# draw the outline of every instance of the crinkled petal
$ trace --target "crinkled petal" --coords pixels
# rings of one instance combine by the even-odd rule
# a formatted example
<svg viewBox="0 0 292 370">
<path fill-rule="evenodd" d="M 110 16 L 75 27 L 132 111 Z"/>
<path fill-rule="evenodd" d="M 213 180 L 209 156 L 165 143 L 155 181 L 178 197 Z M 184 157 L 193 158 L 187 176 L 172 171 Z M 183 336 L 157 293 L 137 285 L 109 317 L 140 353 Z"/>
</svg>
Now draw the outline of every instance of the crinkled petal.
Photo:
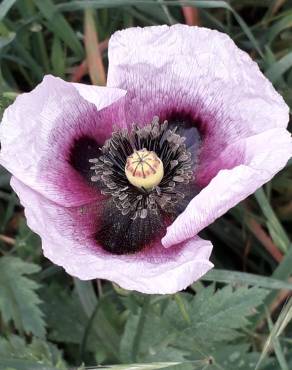
<svg viewBox="0 0 292 370">
<path fill-rule="evenodd" d="M 221 154 L 227 147 L 241 139 L 275 128 L 287 126 L 289 109 L 282 98 L 275 90 L 272 85 L 259 70 L 258 66 L 247 53 L 241 51 L 227 35 L 214 30 L 198 27 L 191 27 L 183 25 L 125 29 L 114 34 L 109 43 L 109 61 L 108 86 L 117 87 L 127 90 L 126 105 L 127 121 L 145 124 L 150 122 L 156 115 L 171 122 L 174 116 L 177 123 L 186 121 L 198 128 L 202 136 L 199 161 L 196 170 L 196 183 L 200 189 L 207 185 L 220 169 L 230 169 L 239 163 L 240 158 L 222 158 Z M 213 170 L 208 172 L 208 167 Z"/>
<path fill-rule="evenodd" d="M 107 279 L 115 282 L 125 289 L 136 290 L 145 293 L 159 293 L 163 294 L 174 293 L 185 288 L 206 273 L 213 266 L 209 259 L 212 248 L 211 242 L 196 237 L 171 249 L 166 249 L 159 243 L 150 250 L 133 255 L 116 256 L 105 252 L 100 247 L 91 245 L 90 238 L 94 230 L 94 222 L 87 222 L 97 216 L 94 210 L 82 214 L 81 208 L 71 209 L 62 207 L 50 201 L 28 187 L 13 176 L 11 183 L 13 188 L 19 196 L 22 204 L 25 208 L 25 212 L 30 228 L 40 235 L 45 256 L 57 264 L 63 266 L 68 273 L 83 280 L 98 278 Z"/>
<path fill-rule="evenodd" d="M 110 66 L 108 76 L 108 86 L 127 89 L 126 106 L 127 122 L 134 121 L 144 124 L 150 121 L 155 114 L 170 121 L 175 117 L 176 124 L 187 121 L 186 129 L 192 125 L 198 128 L 202 140 L 194 170 L 196 184 L 201 191 L 168 229 L 166 236 L 162 239 L 164 246 L 170 246 L 192 237 L 209 224 L 269 180 L 284 166 L 291 155 L 291 139 L 286 129 L 289 116 L 289 108 L 247 53 L 241 51 L 227 35 L 216 31 L 198 27 L 189 27 L 184 25 L 132 28 L 118 32 L 111 38 L 109 49 Z"/>
<path fill-rule="evenodd" d="M 168 247 L 174 245 L 195 235 L 219 217 L 271 179 L 273 176 L 285 166 L 288 160 L 292 155 L 292 143 L 291 136 L 285 129 L 273 129 L 237 142 L 223 155 L 231 157 L 237 155 L 243 158 L 241 164 L 231 169 L 224 170 L 220 170 L 217 175 L 211 181 L 189 204 L 184 212 L 168 227 L 166 235 L 162 240 L 163 246 Z"/>
<path fill-rule="evenodd" d="M 125 90 L 115 88 L 111 88 L 107 87 L 107 88 L 101 86 L 89 85 L 78 83 L 71 83 L 82 97 L 89 102 L 95 105 L 98 111 L 105 108 L 114 102 L 120 99 L 125 96 L 126 92 Z M 103 128 L 109 129 L 104 121 L 105 127 Z M 122 126 L 123 122 L 117 122 L 117 125 L 121 124 Z"/>
<path fill-rule="evenodd" d="M 98 146 L 102 146 L 105 140 L 110 137 L 114 126 L 118 123 L 123 124 L 123 98 L 125 91 L 107 88 L 68 83 L 52 76 L 46 76 L 41 84 L 36 87 L 32 92 L 20 95 L 12 105 L 5 111 L 0 130 L 1 146 L 0 163 L 24 183 L 51 200 L 64 205 L 75 205 L 84 203 L 98 198 L 99 194 L 96 190 L 70 163 L 71 153 L 76 143 L 80 145 L 81 139 L 83 152 L 87 150 L 88 154 L 99 151 Z M 85 153 L 77 153 L 75 161 L 80 159 Z M 84 156 L 84 161 L 89 162 Z"/>
<path fill-rule="evenodd" d="M 116 32 L 110 39 L 109 48 L 109 59 L 108 86 L 117 87 L 127 90 L 127 108 L 128 120 L 143 123 L 151 122 L 154 115 L 164 115 L 165 111 L 191 111 L 202 116 L 201 119 L 206 121 L 206 125 L 211 125 L 218 135 L 236 139 L 240 135 L 246 136 L 276 127 L 287 127 L 288 108 L 280 95 L 276 93 L 271 83 L 263 76 L 256 63 L 252 61 L 248 54 L 238 48 L 227 34 L 201 27 L 191 27 L 184 25 L 175 25 L 170 27 L 165 25 L 143 28 L 132 28 Z"/>
</svg>

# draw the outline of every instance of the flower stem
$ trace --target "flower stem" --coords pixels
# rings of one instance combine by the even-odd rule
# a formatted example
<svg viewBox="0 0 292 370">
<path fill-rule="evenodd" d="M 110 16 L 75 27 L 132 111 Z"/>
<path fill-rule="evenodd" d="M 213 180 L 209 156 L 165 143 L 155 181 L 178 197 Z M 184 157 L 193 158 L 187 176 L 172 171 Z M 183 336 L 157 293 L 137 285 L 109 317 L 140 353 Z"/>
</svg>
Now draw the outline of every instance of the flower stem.
<svg viewBox="0 0 292 370">
<path fill-rule="evenodd" d="M 140 347 L 141 340 L 146 319 L 151 300 L 149 296 L 145 296 L 144 298 L 144 302 L 142 307 L 136 331 L 133 343 L 132 352 L 132 358 L 134 362 L 136 362 Z"/>
</svg>

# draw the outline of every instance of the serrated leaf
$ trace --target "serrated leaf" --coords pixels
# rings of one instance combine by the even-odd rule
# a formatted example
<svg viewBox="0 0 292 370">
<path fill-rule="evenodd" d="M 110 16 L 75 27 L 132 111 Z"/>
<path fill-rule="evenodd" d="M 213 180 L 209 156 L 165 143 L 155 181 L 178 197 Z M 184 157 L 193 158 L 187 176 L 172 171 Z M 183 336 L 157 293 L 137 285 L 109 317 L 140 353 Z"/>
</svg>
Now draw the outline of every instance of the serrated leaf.
<svg viewBox="0 0 292 370">
<path fill-rule="evenodd" d="M 123 361 L 129 363 L 134 361 L 133 349 L 137 340 L 137 335 L 135 335 L 139 329 L 139 323 L 144 320 L 144 327 L 141 335 L 139 348 L 136 361 L 138 360 L 142 362 L 167 361 L 184 361 L 184 355 L 187 353 L 182 350 L 174 348 L 170 351 L 168 347 L 170 343 L 174 341 L 177 334 L 175 330 L 171 330 L 169 323 L 161 318 L 159 314 L 152 309 L 150 310 L 144 318 L 140 309 L 138 314 L 130 315 L 125 328 L 124 334 L 121 341 L 120 351 L 120 355 Z"/>
<path fill-rule="evenodd" d="M 184 361 L 188 355 L 193 359 L 206 358 L 222 343 L 230 343 L 243 334 L 238 330 L 249 325 L 248 317 L 256 312 L 255 308 L 261 304 L 269 291 L 256 287 L 252 288 L 242 287 L 234 289 L 229 285 L 215 292 L 212 285 L 203 289 L 195 296 L 187 294 L 180 294 L 180 300 L 171 299 L 163 311 L 161 305 L 152 302 L 145 313 L 145 306 L 137 312 L 130 313 L 121 342 L 120 352 L 124 362 L 133 362 L 138 360 L 142 362 L 165 361 Z M 139 348 L 137 352 L 137 340 L 139 340 Z"/>
<path fill-rule="evenodd" d="M 66 369 L 65 363 L 62 358 L 62 353 L 58 350 L 56 346 L 43 340 L 34 337 L 30 343 L 26 343 L 24 339 L 16 335 L 12 335 L 6 339 L 0 337 L 0 369 L 4 361 L 9 362 L 12 364 L 21 364 L 20 368 L 24 367 L 27 360 L 32 364 L 35 362 L 38 366 L 43 365 L 41 366 L 51 367 L 55 366 L 59 369 Z M 20 366 L 14 366 L 18 369 Z"/>
<path fill-rule="evenodd" d="M 43 314 L 39 307 L 41 301 L 36 292 L 39 286 L 36 282 L 26 276 L 38 272 L 41 268 L 34 264 L 26 262 L 17 257 L 5 256 L 0 259 L 0 310 L 3 321 L 7 324 L 12 321 L 18 331 L 33 334 L 40 337 L 44 337 L 45 333 L 45 323 L 43 319 Z"/>
<path fill-rule="evenodd" d="M 256 362 L 260 354 L 256 352 L 251 352 L 248 344 L 240 344 L 238 345 L 226 345 L 218 347 L 214 352 L 210 353 L 210 367 L 208 367 L 208 370 L 216 370 L 220 369 L 229 370 L 233 370 L 237 369 L 244 370 L 254 370 Z M 265 366 L 271 361 L 266 361 L 264 365 Z"/>
<path fill-rule="evenodd" d="M 212 287 L 207 288 L 202 291 L 192 299 L 188 306 L 189 313 L 192 323 L 182 331 L 178 339 L 190 349 L 198 346 L 206 351 L 213 348 L 218 343 L 231 341 L 242 335 L 237 329 L 248 327 L 249 322 L 247 318 L 257 311 L 254 309 L 262 303 L 268 292 L 263 289 L 254 287 L 250 289 L 246 287 L 241 287 L 235 290 L 231 286 L 227 286 L 217 291 L 214 295 Z"/>
<path fill-rule="evenodd" d="M 46 315 L 46 320 L 50 330 L 48 335 L 50 340 L 59 343 L 64 343 L 68 345 L 76 345 L 81 346 L 86 330 L 88 323 L 90 319 L 86 314 L 81 306 L 77 292 L 72 293 L 68 290 L 57 284 L 51 284 L 50 286 L 46 286 L 46 289 L 41 290 L 41 296 L 45 304 L 43 309 Z M 104 350 L 104 344 L 95 333 L 98 331 L 98 322 L 95 330 L 90 330 L 86 343 L 86 350 L 94 353 L 98 350 Z"/>
<path fill-rule="evenodd" d="M 68 290 L 63 289 L 60 285 L 53 284 L 40 291 L 44 304 L 43 309 L 46 315 L 46 319 L 48 326 L 50 329 L 49 336 L 50 340 L 56 341 L 58 343 L 62 342 L 69 343 L 80 344 L 88 319 L 84 313 L 80 305 L 77 297 L 70 294 Z"/>
</svg>

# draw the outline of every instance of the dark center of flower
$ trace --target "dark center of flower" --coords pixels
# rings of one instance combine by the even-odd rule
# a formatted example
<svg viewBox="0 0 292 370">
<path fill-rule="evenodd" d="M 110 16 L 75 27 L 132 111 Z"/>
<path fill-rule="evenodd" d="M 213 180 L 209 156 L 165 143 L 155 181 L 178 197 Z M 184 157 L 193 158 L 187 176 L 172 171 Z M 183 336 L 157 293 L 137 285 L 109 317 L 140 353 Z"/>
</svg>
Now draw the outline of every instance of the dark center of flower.
<svg viewBox="0 0 292 370">
<path fill-rule="evenodd" d="M 141 128 L 135 126 L 129 131 L 123 130 L 114 132 L 110 138 L 101 149 L 101 155 L 97 158 L 90 159 L 94 173 L 91 179 L 108 198 L 101 221 L 102 225 L 96 236 L 97 241 L 108 251 L 115 254 L 134 253 L 144 248 L 156 239 L 160 237 L 166 226 L 185 208 L 185 203 L 195 194 L 194 186 L 189 186 L 193 179 L 193 169 L 192 156 L 185 144 L 185 138 L 176 133 L 177 128 L 169 129 L 167 121 L 160 125 L 159 120 L 156 116 L 150 124 Z M 122 233 L 129 235 L 119 240 L 116 236 Z M 124 245 L 119 245 L 120 241 Z"/>
</svg>

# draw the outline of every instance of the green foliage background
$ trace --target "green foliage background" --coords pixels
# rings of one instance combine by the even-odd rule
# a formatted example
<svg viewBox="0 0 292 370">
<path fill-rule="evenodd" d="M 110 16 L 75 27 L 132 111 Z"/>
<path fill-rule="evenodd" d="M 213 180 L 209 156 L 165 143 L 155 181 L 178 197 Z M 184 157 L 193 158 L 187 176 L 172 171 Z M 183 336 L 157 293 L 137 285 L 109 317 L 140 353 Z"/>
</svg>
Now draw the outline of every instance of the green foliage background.
<svg viewBox="0 0 292 370">
<path fill-rule="evenodd" d="M 108 282 L 95 281 L 83 282 L 66 275 L 62 269 L 53 265 L 42 256 L 40 238 L 29 230 L 17 198 L 9 186 L 10 175 L 1 167 L 0 176 L 0 370 L 30 370 L 83 369 L 87 366 L 118 369 L 166 369 L 251 370 L 256 368 L 266 370 L 288 370 L 292 368 L 292 344 L 291 333 L 292 303 L 290 298 L 292 266 L 291 226 L 292 214 L 292 165 L 291 160 L 285 169 L 262 189 L 206 229 L 202 236 L 212 240 L 214 246 L 213 261 L 217 267 L 185 292 L 169 296 L 146 296 L 133 292 L 127 292 Z M 79 80 L 86 83 L 100 80 L 99 70 L 89 62 L 90 78 L 83 63 L 90 51 L 84 47 L 84 24 L 90 14 L 92 31 L 104 43 L 115 30 L 136 25 L 143 26 L 161 24 L 186 23 L 182 6 L 191 6 L 198 14 L 188 9 L 189 14 L 198 15 L 200 24 L 229 34 L 239 47 L 247 51 L 292 107 L 292 0 L 177 1 L 173 0 L 1 0 L 0 9 L 0 115 L 18 93 L 31 90 L 47 72 L 71 81 L 79 72 Z M 107 51 L 102 49 L 103 64 L 107 67 Z"/>
</svg>

